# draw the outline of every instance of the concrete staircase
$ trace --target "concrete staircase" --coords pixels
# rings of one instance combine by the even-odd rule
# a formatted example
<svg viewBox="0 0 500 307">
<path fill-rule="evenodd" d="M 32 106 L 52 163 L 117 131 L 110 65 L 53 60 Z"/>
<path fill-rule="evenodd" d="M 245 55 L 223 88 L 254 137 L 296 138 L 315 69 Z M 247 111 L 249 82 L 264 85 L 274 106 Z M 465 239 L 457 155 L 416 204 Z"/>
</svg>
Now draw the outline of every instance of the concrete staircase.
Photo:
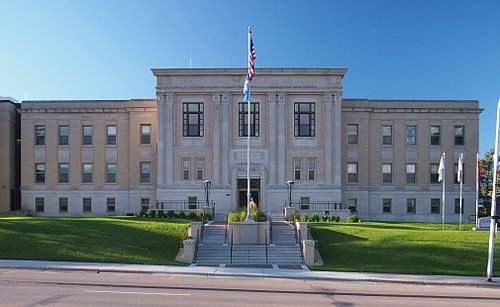
<svg viewBox="0 0 500 307">
<path fill-rule="evenodd" d="M 233 245 L 231 259 L 231 246 L 225 242 L 225 224 L 221 223 L 213 223 L 204 227 L 203 239 L 198 247 L 197 254 L 195 261 L 198 265 L 240 264 L 266 264 L 266 245 Z M 267 264 L 290 265 L 303 264 L 300 248 L 296 242 L 294 230 L 293 226 L 283 222 L 272 222 L 273 231 L 271 244 L 267 246 Z"/>
</svg>

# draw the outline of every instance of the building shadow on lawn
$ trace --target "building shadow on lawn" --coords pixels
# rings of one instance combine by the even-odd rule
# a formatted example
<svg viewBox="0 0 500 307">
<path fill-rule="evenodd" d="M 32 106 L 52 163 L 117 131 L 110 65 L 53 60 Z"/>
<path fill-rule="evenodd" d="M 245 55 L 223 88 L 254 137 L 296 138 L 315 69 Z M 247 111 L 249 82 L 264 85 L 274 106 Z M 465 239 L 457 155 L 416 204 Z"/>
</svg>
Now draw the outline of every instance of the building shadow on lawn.
<svg viewBox="0 0 500 307">
<path fill-rule="evenodd" d="M 328 242 L 333 244 L 337 243 L 346 242 L 352 242 L 367 241 L 367 239 L 353 235 L 348 234 L 341 232 L 336 231 L 332 229 L 327 228 L 317 229 L 311 228 L 311 233 L 314 239 L 320 242 L 320 244 Z"/>
</svg>

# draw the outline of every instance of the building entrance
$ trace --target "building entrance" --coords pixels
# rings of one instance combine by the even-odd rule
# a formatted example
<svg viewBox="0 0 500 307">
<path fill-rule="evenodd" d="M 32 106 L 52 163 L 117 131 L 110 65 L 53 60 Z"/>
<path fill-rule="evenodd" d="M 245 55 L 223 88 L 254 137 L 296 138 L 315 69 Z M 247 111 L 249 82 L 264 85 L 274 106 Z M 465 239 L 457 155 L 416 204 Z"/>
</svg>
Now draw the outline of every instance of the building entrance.
<svg viewBox="0 0 500 307">
<path fill-rule="evenodd" d="M 247 204 L 247 179 L 237 179 L 238 191 L 238 207 L 242 207 L 246 208 Z M 250 192 L 251 196 L 256 204 L 260 207 L 259 197 L 260 195 L 260 179 L 250 179 Z"/>
</svg>

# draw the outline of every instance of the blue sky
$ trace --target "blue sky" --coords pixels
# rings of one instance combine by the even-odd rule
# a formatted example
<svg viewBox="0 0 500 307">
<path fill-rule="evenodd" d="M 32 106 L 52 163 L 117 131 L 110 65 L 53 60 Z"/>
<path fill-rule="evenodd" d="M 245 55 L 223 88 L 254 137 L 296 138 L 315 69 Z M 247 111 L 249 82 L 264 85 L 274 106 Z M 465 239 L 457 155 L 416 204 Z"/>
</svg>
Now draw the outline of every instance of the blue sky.
<svg viewBox="0 0 500 307">
<path fill-rule="evenodd" d="M 292 1 L 99 1 L 0 1 L 0 94 L 18 99 L 109 99 L 154 98 L 154 82 L 150 67 L 188 67 L 191 57 L 193 67 L 246 67 L 246 27 L 252 24 L 257 54 L 256 67 L 345 67 L 349 69 L 344 80 L 344 96 L 348 98 L 429 99 L 478 99 L 485 110 L 481 116 L 480 153 L 493 147 L 496 105 L 500 95 L 500 1 Z"/>
</svg>

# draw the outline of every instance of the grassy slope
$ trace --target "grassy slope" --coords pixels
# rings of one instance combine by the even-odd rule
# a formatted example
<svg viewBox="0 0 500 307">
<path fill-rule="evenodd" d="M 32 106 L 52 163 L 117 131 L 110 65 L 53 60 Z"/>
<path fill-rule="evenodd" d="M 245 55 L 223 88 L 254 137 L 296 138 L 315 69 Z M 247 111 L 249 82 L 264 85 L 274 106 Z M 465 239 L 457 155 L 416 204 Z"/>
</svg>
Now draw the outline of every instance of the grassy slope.
<svg viewBox="0 0 500 307">
<path fill-rule="evenodd" d="M 145 219 L 133 217 L 87 218 L 55 218 L 33 217 L 0 217 L 0 258 L 9 259 L 26 259 L 51 260 L 113 262 L 119 262 L 149 264 L 177 264 L 174 259 L 178 251 L 179 243 L 189 225 L 189 221 L 169 221 L 157 219 Z"/>
<path fill-rule="evenodd" d="M 387 223 L 365 222 L 352 224 L 344 223 L 340 224 L 314 223 L 309 224 L 315 240 L 319 240 L 319 250 L 324 262 L 324 266 L 317 266 L 313 269 L 343 271 L 408 273 L 470 275 L 485 275 L 487 260 L 489 231 L 471 231 L 468 225 L 468 230 L 458 231 L 455 225 L 447 225 L 445 232 L 440 230 L 441 224 L 405 223 Z M 496 244 L 497 255 L 494 263 L 495 275 L 500 277 L 500 257 L 498 256 L 500 244 Z"/>
</svg>

